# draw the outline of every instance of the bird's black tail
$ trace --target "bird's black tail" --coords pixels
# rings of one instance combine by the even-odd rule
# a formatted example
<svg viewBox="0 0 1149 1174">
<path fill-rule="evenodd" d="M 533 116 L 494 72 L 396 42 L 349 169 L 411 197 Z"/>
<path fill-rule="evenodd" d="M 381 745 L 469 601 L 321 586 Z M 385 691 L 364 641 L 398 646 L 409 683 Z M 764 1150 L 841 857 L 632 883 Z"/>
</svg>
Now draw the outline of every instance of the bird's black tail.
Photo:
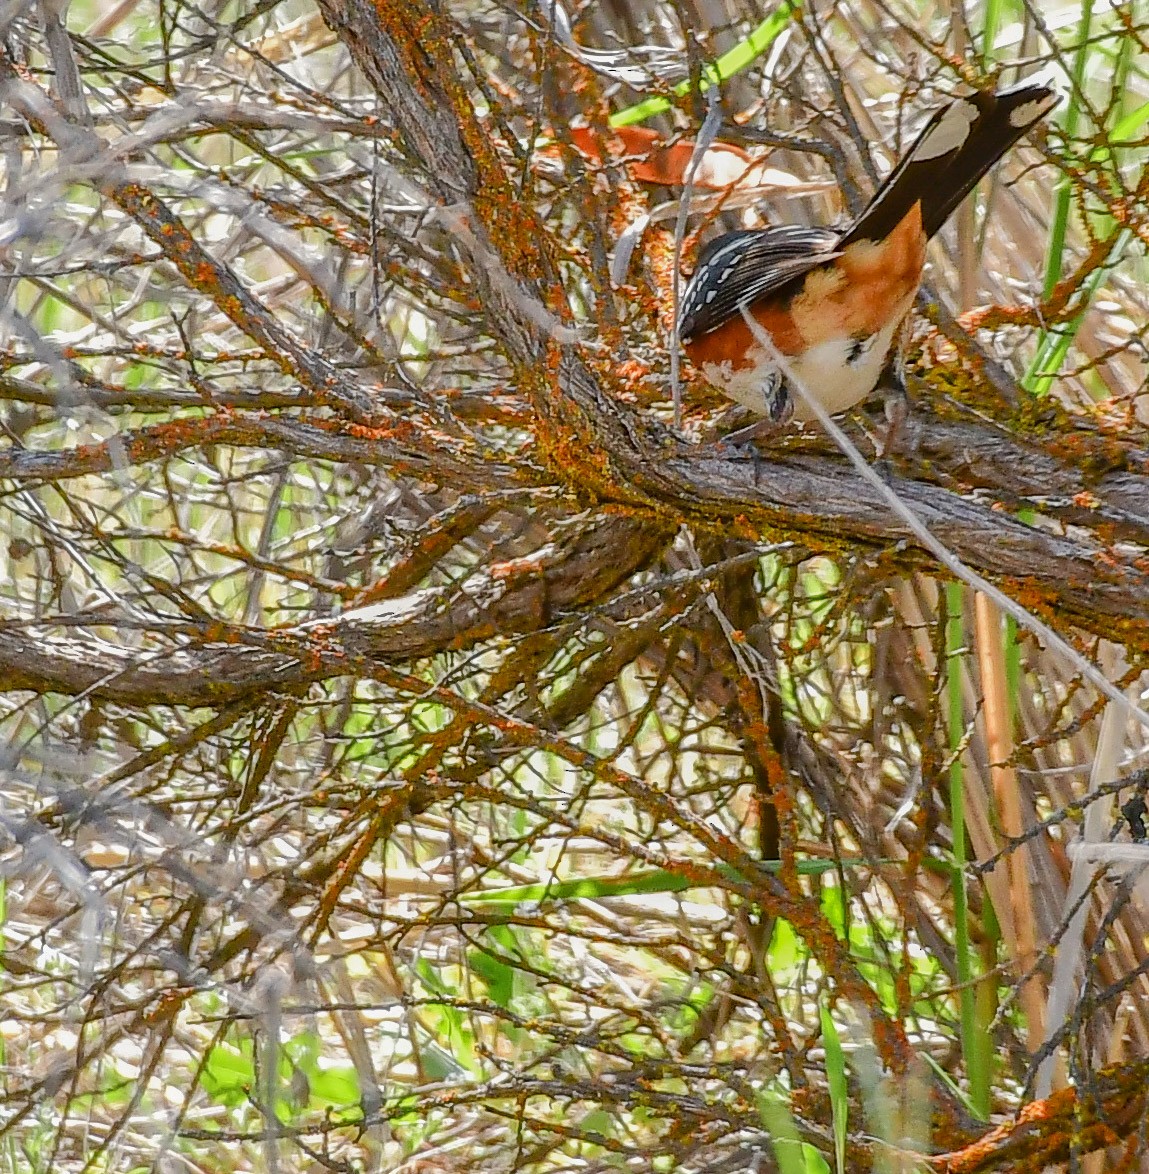
<svg viewBox="0 0 1149 1174">
<path fill-rule="evenodd" d="M 1001 156 L 1056 105 L 1059 97 L 1048 86 L 1028 83 L 995 93 L 981 92 L 957 99 L 935 112 L 910 148 L 842 239 L 841 247 L 859 240 L 880 240 L 889 235 L 919 201 L 921 205 L 923 226 L 928 237 L 935 235 L 958 205 Z"/>
</svg>

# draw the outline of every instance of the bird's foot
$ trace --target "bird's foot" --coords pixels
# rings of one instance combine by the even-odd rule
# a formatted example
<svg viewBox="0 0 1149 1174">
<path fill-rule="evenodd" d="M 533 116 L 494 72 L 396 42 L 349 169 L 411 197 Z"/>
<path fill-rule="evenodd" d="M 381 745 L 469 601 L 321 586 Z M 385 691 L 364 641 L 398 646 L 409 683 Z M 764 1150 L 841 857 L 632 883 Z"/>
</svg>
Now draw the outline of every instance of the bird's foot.
<svg viewBox="0 0 1149 1174">
<path fill-rule="evenodd" d="M 781 425 L 773 419 L 767 418 L 761 418 L 745 426 L 736 429 L 723 435 L 717 442 L 718 446 L 733 449 L 742 449 L 751 445 L 752 440 L 770 435 L 779 431 Z"/>
<path fill-rule="evenodd" d="M 727 460 L 750 461 L 753 466 L 753 480 L 756 487 L 759 483 L 761 470 L 763 465 L 763 454 L 754 441 L 758 438 L 778 431 L 780 426 L 774 421 L 769 419 L 758 419 L 751 424 L 737 429 L 722 436 L 714 442 L 713 449 L 718 456 Z"/>
</svg>

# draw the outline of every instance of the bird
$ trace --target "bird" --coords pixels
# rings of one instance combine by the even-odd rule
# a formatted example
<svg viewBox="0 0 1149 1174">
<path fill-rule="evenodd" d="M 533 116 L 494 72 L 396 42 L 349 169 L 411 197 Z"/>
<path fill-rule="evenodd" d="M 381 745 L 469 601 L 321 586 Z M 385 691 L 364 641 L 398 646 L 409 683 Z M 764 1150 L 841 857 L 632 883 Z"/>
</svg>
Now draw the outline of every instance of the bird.
<svg viewBox="0 0 1149 1174">
<path fill-rule="evenodd" d="M 815 418 L 804 396 L 790 388 L 782 367 L 833 416 L 861 402 L 884 378 L 891 349 L 919 289 L 928 243 L 984 175 L 1021 138 L 1055 107 L 1060 98 L 1050 86 L 1029 82 L 995 92 L 981 91 L 954 99 L 934 111 L 911 146 L 857 218 L 844 229 L 787 225 L 729 232 L 707 242 L 682 296 L 677 334 L 688 358 L 710 383 L 762 419 L 743 434 L 789 421 Z M 773 346 L 765 347 L 742 315 L 744 308 L 769 336 Z"/>
</svg>

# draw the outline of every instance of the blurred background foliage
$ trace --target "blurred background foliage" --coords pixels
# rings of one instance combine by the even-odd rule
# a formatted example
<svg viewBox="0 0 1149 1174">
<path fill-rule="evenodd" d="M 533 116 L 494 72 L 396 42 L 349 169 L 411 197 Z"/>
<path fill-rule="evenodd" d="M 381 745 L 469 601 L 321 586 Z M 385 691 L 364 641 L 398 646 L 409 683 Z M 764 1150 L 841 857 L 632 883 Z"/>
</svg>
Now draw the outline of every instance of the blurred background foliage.
<svg viewBox="0 0 1149 1174">
<path fill-rule="evenodd" d="M 0 929 L 0 1165 L 9 1170 L 1036 1170 L 1082 1157 L 1088 1170 L 1149 1169 L 1144 1093 L 1149 1037 L 1143 892 L 1146 726 L 1083 677 L 1087 660 L 1139 705 L 1146 635 L 1149 16 L 1147 4 L 854 1 L 763 8 L 736 0 L 635 0 L 574 6 L 474 0 L 449 5 L 292 0 L 46 0 L 4 7 L 0 507 L 0 810 L 4 863 Z M 1066 95 L 1048 126 L 1014 150 L 937 240 L 907 352 L 917 441 L 889 473 L 975 565 L 1057 630 L 1083 660 L 1048 651 L 980 594 L 943 579 L 880 509 L 836 525 L 767 498 L 773 477 L 847 485 L 848 466 L 817 434 L 773 440 L 759 469 L 710 453 L 692 487 L 628 488 L 616 437 L 672 436 L 668 346 L 673 271 L 715 227 L 838 219 L 858 206 L 927 112 L 963 85 L 1004 85 L 1041 69 Z M 684 237 L 655 212 L 680 191 L 653 183 L 609 128 L 639 123 L 691 152 L 708 108 L 722 113 L 719 137 L 816 188 L 802 197 L 733 189 L 717 210 L 697 191 Z M 641 450 L 649 476 L 677 468 L 715 421 L 716 400 L 684 370 L 686 444 Z M 559 347 L 600 380 L 600 417 L 580 432 L 566 413 Z M 1076 604 L 1000 560 L 1027 533 Z M 1013 1126 L 1022 1107 L 1068 1086 L 1039 1129 Z M 618 238 L 638 242 L 621 287 L 609 275 Z M 849 425 L 864 447 L 881 409 Z M 716 104 L 696 86 L 719 63 Z"/>
</svg>

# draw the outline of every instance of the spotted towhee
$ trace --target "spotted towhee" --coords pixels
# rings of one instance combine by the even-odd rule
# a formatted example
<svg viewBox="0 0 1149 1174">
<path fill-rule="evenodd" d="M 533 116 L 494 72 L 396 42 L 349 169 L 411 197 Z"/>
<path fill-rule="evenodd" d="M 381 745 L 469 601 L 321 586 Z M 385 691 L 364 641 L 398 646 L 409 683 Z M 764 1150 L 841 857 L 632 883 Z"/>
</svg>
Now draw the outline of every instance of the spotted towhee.
<svg viewBox="0 0 1149 1174">
<path fill-rule="evenodd" d="M 1057 96 L 1045 85 L 1025 84 L 996 93 L 981 92 L 958 98 L 936 112 L 858 218 L 842 231 L 815 227 L 783 226 L 726 233 L 706 244 L 684 294 L 678 331 L 688 357 L 707 379 L 757 415 L 776 421 L 813 418 L 802 397 L 788 390 L 772 354 L 756 340 L 741 311 L 744 306 L 769 335 L 796 379 L 831 413 L 843 412 L 862 400 L 877 385 L 897 331 L 913 303 L 920 281 L 928 242 L 992 165 L 1057 103 Z"/>
</svg>

